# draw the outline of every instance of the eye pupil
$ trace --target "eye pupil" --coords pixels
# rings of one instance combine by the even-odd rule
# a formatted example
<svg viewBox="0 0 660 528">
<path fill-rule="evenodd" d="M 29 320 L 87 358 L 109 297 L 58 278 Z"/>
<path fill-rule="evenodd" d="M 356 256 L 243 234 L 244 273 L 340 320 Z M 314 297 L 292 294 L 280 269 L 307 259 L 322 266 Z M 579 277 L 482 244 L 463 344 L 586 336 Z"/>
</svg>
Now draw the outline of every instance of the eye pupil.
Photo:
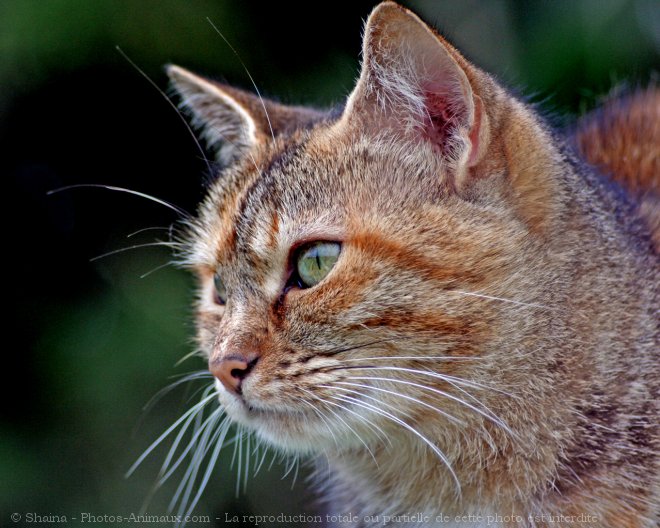
<svg viewBox="0 0 660 528">
<path fill-rule="evenodd" d="M 341 248 L 341 244 L 334 242 L 315 242 L 302 248 L 298 253 L 296 261 L 296 269 L 300 286 L 304 288 L 312 287 L 322 281 L 329 273 L 334 266 L 338 258 Z"/>
<path fill-rule="evenodd" d="M 218 304 L 225 305 L 227 298 L 227 294 L 225 286 L 223 281 L 217 272 L 214 276 L 214 284 L 215 290 L 214 294 L 215 302 Z"/>
</svg>

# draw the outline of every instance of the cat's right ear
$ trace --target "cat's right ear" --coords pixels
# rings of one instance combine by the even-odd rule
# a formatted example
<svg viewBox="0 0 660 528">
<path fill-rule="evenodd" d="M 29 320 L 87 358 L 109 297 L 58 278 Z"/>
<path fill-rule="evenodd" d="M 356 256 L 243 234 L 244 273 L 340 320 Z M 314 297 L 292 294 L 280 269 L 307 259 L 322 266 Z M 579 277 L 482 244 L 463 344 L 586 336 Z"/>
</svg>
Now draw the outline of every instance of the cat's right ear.
<svg viewBox="0 0 660 528">
<path fill-rule="evenodd" d="M 308 127 L 325 118 L 325 113 L 306 107 L 284 105 L 240 89 L 204 78 L 176 65 L 168 65 L 166 70 L 173 87 L 181 98 L 181 106 L 191 114 L 193 126 L 199 129 L 209 148 L 215 152 L 216 159 L 226 166 L 241 159 L 253 149 L 273 141 L 278 135 L 290 133 L 295 130 Z"/>
<path fill-rule="evenodd" d="M 216 159 L 224 165 L 230 164 L 241 158 L 259 142 L 265 140 L 263 131 L 251 110 L 252 102 L 247 100 L 247 94 L 237 98 L 237 90 L 222 86 L 218 83 L 203 78 L 175 65 L 167 65 L 166 70 L 173 87 L 181 98 L 181 105 L 191 116 L 192 125 L 199 130 L 209 149 L 215 152 Z"/>
</svg>

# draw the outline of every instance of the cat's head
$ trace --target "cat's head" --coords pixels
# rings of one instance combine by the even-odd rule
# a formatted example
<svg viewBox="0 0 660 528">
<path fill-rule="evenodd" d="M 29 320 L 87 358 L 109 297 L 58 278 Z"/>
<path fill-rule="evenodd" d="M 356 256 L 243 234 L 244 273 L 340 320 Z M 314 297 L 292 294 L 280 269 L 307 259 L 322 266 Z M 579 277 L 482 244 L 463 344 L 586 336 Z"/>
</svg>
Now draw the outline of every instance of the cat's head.
<svg viewBox="0 0 660 528">
<path fill-rule="evenodd" d="M 199 343 L 217 380 L 220 400 L 229 415 L 280 447 L 299 451 L 359 449 L 402 435 L 469 426 L 485 435 L 501 426 L 485 403 L 497 400 L 497 388 L 517 381 L 511 350 L 518 346 L 528 350 L 534 339 L 527 330 L 538 311 L 537 301 L 545 270 L 541 248 L 558 210 L 555 180 L 547 173 L 554 163 L 550 137 L 532 114 L 408 10 L 387 1 L 376 8 L 366 24 L 361 75 L 341 112 L 326 112 L 287 106 L 199 77 L 174 65 L 167 70 L 186 107 L 224 167 L 211 186 L 191 229 L 186 264 L 197 272 L 200 283 L 197 317 Z M 473 393 L 482 390 L 477 404 Z"/>
</svg>

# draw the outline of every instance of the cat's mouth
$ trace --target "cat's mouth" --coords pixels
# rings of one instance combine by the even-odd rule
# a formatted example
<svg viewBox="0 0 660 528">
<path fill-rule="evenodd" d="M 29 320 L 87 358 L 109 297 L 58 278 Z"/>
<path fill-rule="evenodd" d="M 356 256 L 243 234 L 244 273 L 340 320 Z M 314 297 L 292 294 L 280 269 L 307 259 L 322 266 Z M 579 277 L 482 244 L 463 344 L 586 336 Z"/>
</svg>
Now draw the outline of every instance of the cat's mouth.
<svg viewBox="0 0 660 528">
<path fill-rule="evenodd" d="M 274 420 L 291 419 L 308 419 L 308 414 L 299 409 L 294 408 L 283 403 L 278 404 L 266 403 L 260 401 L 252 395 L 247 395 L 243 393 L 232 393 L 222 390 L 218 391 L 220 402 L 225 409 L 228 415 L 238 421 L 251 420 L 266 420 L 270 419 Z"/>
<path fill-rule="evenodd" d="M 248 417 L 255 420 L 262 419 L 271 419 L 280 420 L 284 418 L 295 419 L 308 419 L 308 414 L 299 409 L 293 409 L 289 407 L 280 406 L 264 405 L 254 401 L 241 397 L 239 399 L 242 412 Z"/>
<path fill-rule="evenodd" d="M 316 451 L 327 439 L 327 424 L 317 423 L 316 417 L 312 412 L 308 412 L 303 408 L 297 408 L 284 402 L 272 403 L 262 402 L 252 395 L 230 393 L 220 390 L 219 395 L 220 403 L 231 420 L 252 430 L 272 445 L 285 450 L 298 453 Z"/>
<path fill-rule="evenodd" d="M 285 419 L 294 420 L 299 420 L 305 418 L 307 415 L 300 411 L 296 411 L 289 409 L 263 408 L 248 403 L 244 403 L 245 412 L 249 418 L 256 420 L 262 419 L 263 420 L 270 420 L 268 419 L 279 420 Z"/>
</svg>

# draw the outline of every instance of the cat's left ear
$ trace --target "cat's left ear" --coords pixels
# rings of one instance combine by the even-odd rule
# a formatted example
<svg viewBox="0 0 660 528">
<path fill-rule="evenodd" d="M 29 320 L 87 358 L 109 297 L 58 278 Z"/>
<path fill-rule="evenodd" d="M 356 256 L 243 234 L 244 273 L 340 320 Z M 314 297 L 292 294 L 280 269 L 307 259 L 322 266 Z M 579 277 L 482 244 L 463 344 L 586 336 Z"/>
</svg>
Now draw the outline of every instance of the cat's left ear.
<svg viewBox="0 0 660 528">
<path fill-rule="evenodd" d="M 271 141 L 277 136 L 299 128 L 306 127 L 323 118 L 322 113 L 310 108 L 283 105 L 234 87 L 204 78 L 178 66 L 170 65 L 165 68 L 173 86 L 181 98 L 181 106 L 191 114 L 193 126 L 199 129 L 202 137 L 221 163 L 227 165 L 237 161 L 249 154 L 251 150 Z"/>
<path fill-rule="evenodd" d="M 489 89 L 482 84 L 479 73 L 455 49 L 436 34 L 414 14 L 392 2 L 384 2 L 376 7 L 366 22 L 363 45 L 363 60 L 360 78 L 348 101 L 343 118 L 347 122 L 363 129 L 376 131 L 391 130 L 394 135 L 428 143 L 442 157 L 456 181 L 461 179 L 467 169 L 477 164 L 484 156 L 489 139 L 489 120 L 484 108 L 483 92 Z"/>
</svg>

